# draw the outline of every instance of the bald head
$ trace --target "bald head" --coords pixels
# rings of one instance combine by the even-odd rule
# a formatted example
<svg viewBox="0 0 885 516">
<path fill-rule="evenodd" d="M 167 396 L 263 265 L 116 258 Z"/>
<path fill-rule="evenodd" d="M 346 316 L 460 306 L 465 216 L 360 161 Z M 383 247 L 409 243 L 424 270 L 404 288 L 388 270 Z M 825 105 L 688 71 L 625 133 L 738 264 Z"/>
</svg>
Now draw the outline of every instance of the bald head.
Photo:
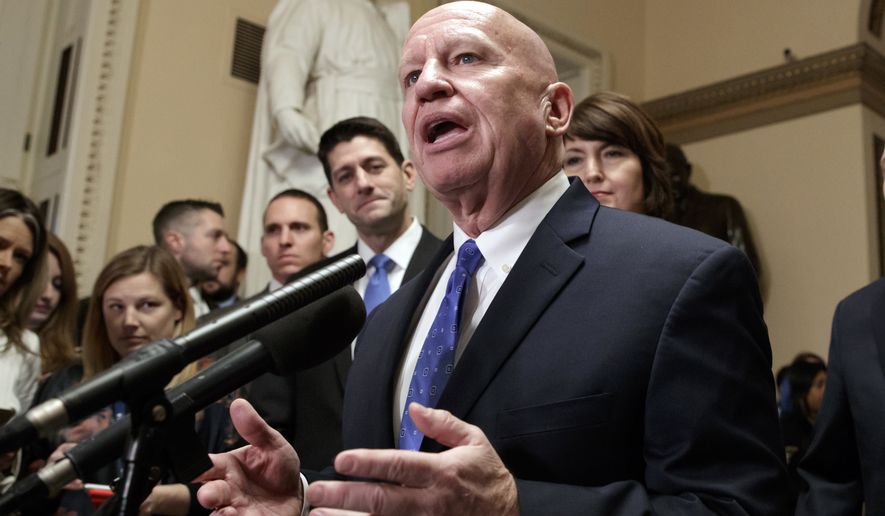
<svg viewBox="0 0 885 516">
<path fill-rule="evenodd" d="M 540 37 L 513 16 L 493 6 L 477 2 L 455 2 L 430 10 L 414 24 L 407 37 L 400 66 L 400 77 L 404 95 L 403 122 L 408 134 L 413 160 L 428 190 L 447 207 L 456 223 L 472 237 L 490 227 L 514 205 L 538 188 L 560 170 L 564 135 L 571 115 L 573 100 L 569 86 L 558 82 L 553 59 Z"/>
<path fill-rule="evenodd" d="M 537 33 L 511 14 L 495 6 L 486 3 L 470 1 L 459 1 L 444 4 L 429 11 L 417 20 L 410 31 L 410 35 L 442 20 L 454 18 L 460 18 L 482 28 L 491 36 L 499 39 L 504 47 L 514 56 L 525 61 L 526 65 L 534 72 L 534 76 L 537 80 L 552 83 L 558 80 L 555 64 L 549 49 Z"/>
</svg>

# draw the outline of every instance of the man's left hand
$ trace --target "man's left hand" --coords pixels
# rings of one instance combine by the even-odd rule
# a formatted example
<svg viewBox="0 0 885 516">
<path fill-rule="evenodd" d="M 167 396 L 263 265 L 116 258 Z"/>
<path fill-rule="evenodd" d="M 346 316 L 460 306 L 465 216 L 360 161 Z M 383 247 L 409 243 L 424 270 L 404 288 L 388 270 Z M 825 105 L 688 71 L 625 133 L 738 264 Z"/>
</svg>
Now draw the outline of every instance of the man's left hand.
<svg viewBox="0 0 885 516">
<path fill-rule="evenodd" d="M 480 428 L 466 423 L 446 411 L 427 408 L 413 402 L 408 408 L 417 428 L 425 434 L 425 438 L 431 438 L 452 449 L 438 454 L 399 450 L 378 450 L 358 449 L 341 452 L 335 459 L 335 467 L 338 473 L 349 476 L 378 479 L 379 483 L 363 482 L 331 481 L 319 482 L 309 485 L 306 498 L 313 507 L 321 507 L 310 512 L 312 516 L 353 514 L 353 511 L 382 515 L 408 514 L 413 515 L 518 515 L 517 493 L 515 481 Z"/>
</svg>

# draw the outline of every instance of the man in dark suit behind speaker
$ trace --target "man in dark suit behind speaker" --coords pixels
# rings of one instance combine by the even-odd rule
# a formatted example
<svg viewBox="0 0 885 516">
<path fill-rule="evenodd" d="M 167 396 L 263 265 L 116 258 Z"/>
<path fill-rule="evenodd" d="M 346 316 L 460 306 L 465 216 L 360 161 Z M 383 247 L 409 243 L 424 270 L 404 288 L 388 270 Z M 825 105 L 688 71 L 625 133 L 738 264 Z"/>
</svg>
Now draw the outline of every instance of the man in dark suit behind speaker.
<svg viewBox="0 0 885 516">
<path fill-rule="evenodd" d="M 423 270 L 442 243 L 412 216 L 408 203 L 408 196 L 415 186 L 416 172 L 414 162 L 405 160 L 394 134 L 377 119 L 366 117 L 355 117 L 338 122 L 323 134 L 320 141 L 318 154 L 330 186 L 328 192 L 331 201 L 356 227 L 358 240 L 348 253 L 358 253 L 367 264 L 367 274 L 354 286 L 365 300 L 368 313 L 405 283 Z"/>
<path fill-rule="evenodd" d="M 826 388 L 821 409 L 817 418 L 811 445 L 799 466 L 799 474 L 803 478 L 796 516 L 829 515 L 861 515 L 865 503 L 865 514 L 876 515 L 885 514 L 885 279 L 880 279 L 846 297 L 837 307 L 833 319 Z M 885 174 L 885 152 L 880 159 L 880 167 Z"/>
<path fill-rule="evenodd" d="M 408 204 L 408 195 L 414 186 L 415 176 L 414 165 L 403 158 L 395 138 L 387 128 L 375 119 L 360 117 L 339 122 L 323 134 L 318 153 L 330 183 L 329 197 L 355 226 L 359 237 L 357 243 L 342 254 L 358 253 L 368 263 L 368 273 L 354 286 L 367 303 L 367 313 L 383 301 L 401 285 L 422 272 L 442 243 L 412 217 Z M 341 447 L 341 425 L 345 384 L 352 361 L 353 349 L 348 347 L 332 359 L 313 368 L 293 374 L 289 379 L 293 400 L 290 415 L 293 426 L 291 443 L 301 451 L 302 466 L 309 469 L 320 469 L 330 463 Z M 286 396 L 283 392 L 267 393 L 271 397 Z M 383 266 L 375 266 L 382 257 L 385 262 Z"/>
<path fill-rule="evenodd" d="M 340 362 L 349 365 L 350 358 L 348 349 L 345 356 L 337 356 L 313 368 L 282 376 L 266 373 L 249 384 L 244 393 L 263 417 L 292 443 L 305 451 L 304 460 L 313 467 L 320 467 L 341 449 L 341 408 L 343 396 L 343 378 L 339 378 Z M 317 199 L 307 192 L 296 189 L 287 189 L 274 196 L 265 209 L 262 228 L 261 251 L 271 272 L 271 281 L 259 295 L 278 289 L 292 276 L 321 261 L 334 245 L 334 235 L 329 228 L 325 211 Z M 308 426 L 299 423 L 306 420 L 311 421 Z"/>
</svg>

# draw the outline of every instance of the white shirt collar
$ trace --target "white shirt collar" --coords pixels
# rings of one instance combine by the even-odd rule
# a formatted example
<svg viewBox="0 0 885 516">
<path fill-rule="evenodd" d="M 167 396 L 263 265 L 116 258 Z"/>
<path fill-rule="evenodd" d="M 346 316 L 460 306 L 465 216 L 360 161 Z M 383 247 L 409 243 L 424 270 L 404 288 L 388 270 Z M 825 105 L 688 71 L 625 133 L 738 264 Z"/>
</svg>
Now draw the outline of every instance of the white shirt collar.
<svg viewBox="0 0 885 516">
<path fill-rule="evenodd" d="M 408 265 L 414 251 L 417 247 L 422 235 L 422 229 L 416 218 L 412 217 L 412 222 L 405 232 L 386 249 L 382 252 L 387 256 L 401 269 L 405 269 Z M 373 256 L 376 254 L 362 239 L 358 239 L 357 244 L 357 252 L 367 265 Z"/>
<path fill-rule="evenodd" d="M 270 280 L 268 287 L 268 291 L 271 292 L 275 291 L 283 286 L 283 283 L 279 282 L 275 279 L 272 277 Z"/>
<path fill-rule="evenodd" d="M 514 207 L 491 228 L 480 234 L 475 240 L 487 264 L 494 270 L 506 275 L 512 268 L 538 226 L 556 202 L 569 187 L 569 182 L 564 172 L 560 171 L 540 187 Z M 469 237 L 458 225 L 453 225 L 455 253 Z"/>
</svg>

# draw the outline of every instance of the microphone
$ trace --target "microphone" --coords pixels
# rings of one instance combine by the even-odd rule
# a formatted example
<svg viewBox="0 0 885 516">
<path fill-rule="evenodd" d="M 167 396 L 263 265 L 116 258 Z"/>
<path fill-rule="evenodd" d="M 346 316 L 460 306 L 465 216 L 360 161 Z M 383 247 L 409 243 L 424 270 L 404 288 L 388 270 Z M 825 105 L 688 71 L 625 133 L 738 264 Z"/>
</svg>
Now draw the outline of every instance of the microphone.
<svg viewBox="0 0 885 516">
<path fill-rule="evenodd" d="M 350 344 L 362 328 L 366 315 L 362 299 L 352 287 L 347 286 L 292 313 L 254 333 L 245 345 L 227 355 L 181 384 L 165 392 L 173 408 L 173 418 L 200 410 L 267 371 L 280 375 L 309 368 L 331 359 Z M 88 472 L 93 471 L 120 457 L 124 451 L 131 426 L 130 416 L 126 416 L 96 436 L 68 450 L 64 458 L 15 483 L 0 499 L 0 515 L 16 507 L 29 497 L 55 496 L 63 486 Z"/>
<path fill-rule="evenodd" d="M 352 283 L 365 274 L 365 262 L 357 255 L 350 255 L 339 260 L 223 315 L 175 339 L 154 342 L 134 352 L 108 370 L 54 398 L 34 407 L 24 414 L 17 416 L 0 429 L 0 452 L 15 450 L 42 434 L 63 426 L 68 422 L 87 416 L 116 400 L 139 394 L 144 395 L 159 391 L 180 371 L 189 363 L 236 340 L 333 291 Z"/>
</svg>

